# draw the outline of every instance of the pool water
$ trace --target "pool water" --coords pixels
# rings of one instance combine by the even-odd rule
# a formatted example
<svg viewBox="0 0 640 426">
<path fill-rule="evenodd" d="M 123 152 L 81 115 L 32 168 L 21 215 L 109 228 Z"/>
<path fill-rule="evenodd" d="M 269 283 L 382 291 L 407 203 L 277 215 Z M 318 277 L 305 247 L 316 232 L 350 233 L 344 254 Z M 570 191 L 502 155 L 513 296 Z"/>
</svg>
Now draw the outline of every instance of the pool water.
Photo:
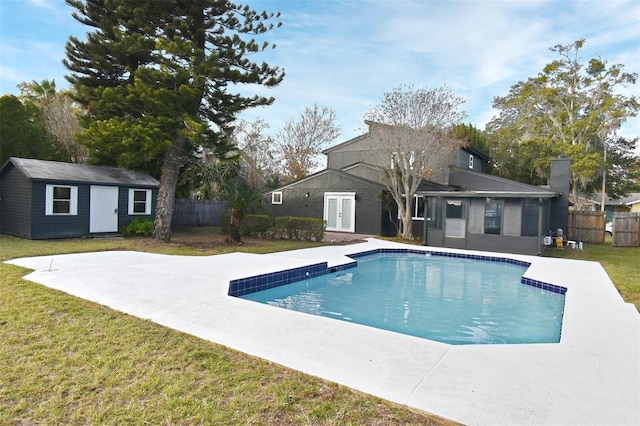
<svg viewBox="0 0 640 426">
<path fill-rule="evenodd" d="M 520 280 L 527 267 L 517 265 L 472 259 L 432 256 L 420 254 L 385 254 L 359 257 L 357 267 L 245 295 L 242 298 L 288 309 L 360 324 L 451 344 L 548 343 L 559 343 L 565 295 L 522 284 Z"/>
</svg>

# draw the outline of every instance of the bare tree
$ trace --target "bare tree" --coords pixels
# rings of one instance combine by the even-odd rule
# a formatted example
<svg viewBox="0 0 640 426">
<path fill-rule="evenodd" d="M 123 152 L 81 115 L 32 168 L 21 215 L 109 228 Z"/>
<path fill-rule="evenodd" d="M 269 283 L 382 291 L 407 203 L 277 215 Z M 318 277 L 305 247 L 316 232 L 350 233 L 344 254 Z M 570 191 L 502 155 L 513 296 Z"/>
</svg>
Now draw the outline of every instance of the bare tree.
<svg viewBox="0 0 640 426">
<path fill-rule="evenodd" d="M 234 123 L 231 138 L 233 142 L 239 149 L 240 168 L 239 173 L 244 176 L 245 181 L 258 191 L 264 190 L 273 179 L 273 176 L 279 173 L 280 168 L 276 157 L 275 144 L 271 136 L 265 135 L 265 131 L 269 130 L 269 125 L 263 120 L 258 118 L 253 121 L 239 120 Z"/>
<path fill-rule="evenodd" d="M 24 82 L 18 85 L 20 89 L 22 99 L 32 103 L 42 110 L 45 126 L 48 132 L 55 136 L 62 143 L 70 161 L 76 163 L 85 163 L 88 158 L 88 153 L 86 148 L 77 141 L 75 136 L 80 128 L 77 117 L 79 110 L 78 106 L 74 103 L 68 91 L 57 91 L 55 81 L 44 80 L 40 83 L 33 81 L 29 83 Z"/>
<path fill-rule="evenodd" d="M 340 136 L 340 129 L 336 122 L 337 118 L 334 110 L 329 107 L 314 104 L 312 108 L 306 106 L 304 111 L 298 118 L 287 121 L 283 130 L 278 133 L 276 137 L 277 144 L 283 163 L 284 173 L 293 180 L 301 179 L 306 176 L 319 165 L 318 156 L 326 146 Z"/>
<path fill-rule="evenodd" d="M 445 87 L 433 89 L 416 89 L 410 85 L 404 85 L 383 94 L 380 103 L 369 108 L 366 116 L 371 132 L 377 134 L 373 138 L 372 155 L 377 156 L 376 163 L 381 168 L 382 181 L 397 204 L 401 223 L 400 233 L 404 239 L 413 239 L 412 228 L 412 205 L 414 196 L 423 179 L 431 179 L 448 166 L 452 153 L 457 150 L 459 143 L 447 135 L 450 128 L 464 119 L 466 113 L 458 111 L 458 107 L 465 101 Z"/>
</svg>

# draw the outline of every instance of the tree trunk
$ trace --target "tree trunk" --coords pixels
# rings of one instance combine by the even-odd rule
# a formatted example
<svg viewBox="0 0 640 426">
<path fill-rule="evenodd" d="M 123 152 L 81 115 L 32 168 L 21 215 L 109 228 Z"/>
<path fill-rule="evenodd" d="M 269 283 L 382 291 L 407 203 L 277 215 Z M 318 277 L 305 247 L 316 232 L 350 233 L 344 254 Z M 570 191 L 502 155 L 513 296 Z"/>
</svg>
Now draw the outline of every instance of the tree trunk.
<svg viewBox="0 0 640 426">
<path fill-rule="evenodd" d="M 411 208 L 407 208 L 405 205 L 405 210 L 403 218 L 402 216 L 403 228 L 403 239 L 408 240 L 413 240 L 413 236 L 412 229 L 413 225 L 412 214 Z"/>
<path fill-rule="evenodd" d="M 153 238 L 164 241 L 169 241 L 171 236 L 171 226 L 173 211 L 175 203 L 175 196 L 182 156 L 186 141 L 183 136 L 178 136 L 165 156 L 160 179 L 155 218 Z"/>
<path fill-rule="evenodd" d="M 230 237 L 231 242 L 241 243 L 241 227 L 242 217 L 238 213 L 237 209 L 232 209 L 230 219 L 229 231 Z"/>
</svg>

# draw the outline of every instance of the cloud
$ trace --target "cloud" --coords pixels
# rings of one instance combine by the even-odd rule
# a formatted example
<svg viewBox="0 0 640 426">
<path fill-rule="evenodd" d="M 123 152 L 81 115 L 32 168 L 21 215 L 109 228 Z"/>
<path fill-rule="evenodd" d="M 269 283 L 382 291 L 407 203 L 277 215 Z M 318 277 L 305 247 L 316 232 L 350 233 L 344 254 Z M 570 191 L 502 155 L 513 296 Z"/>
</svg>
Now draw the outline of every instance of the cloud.
<svg viewBox="0 0 640 426">
<path fill-rule="evenodd" d="M 274 131 L 315 103 L 330 106 L 336 110 L 345 139 L 354 136 L 362 129 L 363 118 L 368 106 L 379 101 L 381 94 L 405 83 L 428 87 L 445 85 L 468 100 L 463 107 L 469 114 L 468 121 L 482 129 L 494 113 L 491 107 L 493 96 L 505 96 L 513 84 L 534 76 L 555 57 L 548 49 L 557 44 L 568 44 L 580 38 L 587 38 L 583 54 L 586 59 L 599 54 L 611 63 L 623 63 L 627 71 L 640 73 L 640 4 L 637 0 L 581 1 L 508 1 L 344 0 L 272 2 L 256 0 L 256 9 L 281 10 L 283 26 L 256 38 L 278 45 L 275 50 L 254 55 L 251 59 L 286 68 L 286 77 L 281 85 L 270 89 L 254 86 L 242 89 L 242 93 L 276 97 L 272 106 L 247 111 L 245 117 L 261 117 L 268 121 Z M 14 90 L 5 83 L 21 75 L 21 80 L 55 78 L 59 86 L 66 83 L 63 78 L 65 71 L 60 62 L 64 56 L 64 43 L 69 34 L 81 35 L 87 30 L 70 16 L 72 9 L 61 1 L 31 0 L 23 6 L 8 9 L 3 3 L 2 27 L 15 16 L 22 17 L 21 24 L 8 34 L 6 28 L 2 29 L 2 66 L 9 71 L 2 75 L 2 92 Z M 637 86 L 631 86 L 623 94 L 637 94 Z"/>
</svg>

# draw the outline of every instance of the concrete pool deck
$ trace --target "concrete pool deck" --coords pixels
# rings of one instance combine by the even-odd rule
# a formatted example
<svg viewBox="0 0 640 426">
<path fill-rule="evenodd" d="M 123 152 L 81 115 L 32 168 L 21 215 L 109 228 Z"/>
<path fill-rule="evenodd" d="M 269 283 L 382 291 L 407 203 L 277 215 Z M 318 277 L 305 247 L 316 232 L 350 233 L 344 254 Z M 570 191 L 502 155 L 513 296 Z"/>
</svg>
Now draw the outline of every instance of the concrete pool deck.
<svg viewBox="0 0 640 426">
<path fill-rule="evenodd" d="M 640 315 L 634 306 L 624 302 L 599 263 L 494 253 L 470 252 L 405 245 L 370 238 L 366 243 L 341 246 L 330 246 L 264 255 L 237 253 L 203 257 L 174 256 L 134 252 L 106 252 L 21 258 L 6 262 L 35 270 L 26 279 L 243 352 L 386 399 L 467 424 L 640 424 Z M 489 255 L 523 260 L 532 264 L 524 276 L 567 288 L 561 342 L 556 344 L 482 345 L 454 346 L 341 321 L 295 312 L 228 296 L 227 292 L 230 280 L 323 262 L 336 266 L 353 261 L 345 255 L 378 248 L 405 248 Z"/>
</svg>

